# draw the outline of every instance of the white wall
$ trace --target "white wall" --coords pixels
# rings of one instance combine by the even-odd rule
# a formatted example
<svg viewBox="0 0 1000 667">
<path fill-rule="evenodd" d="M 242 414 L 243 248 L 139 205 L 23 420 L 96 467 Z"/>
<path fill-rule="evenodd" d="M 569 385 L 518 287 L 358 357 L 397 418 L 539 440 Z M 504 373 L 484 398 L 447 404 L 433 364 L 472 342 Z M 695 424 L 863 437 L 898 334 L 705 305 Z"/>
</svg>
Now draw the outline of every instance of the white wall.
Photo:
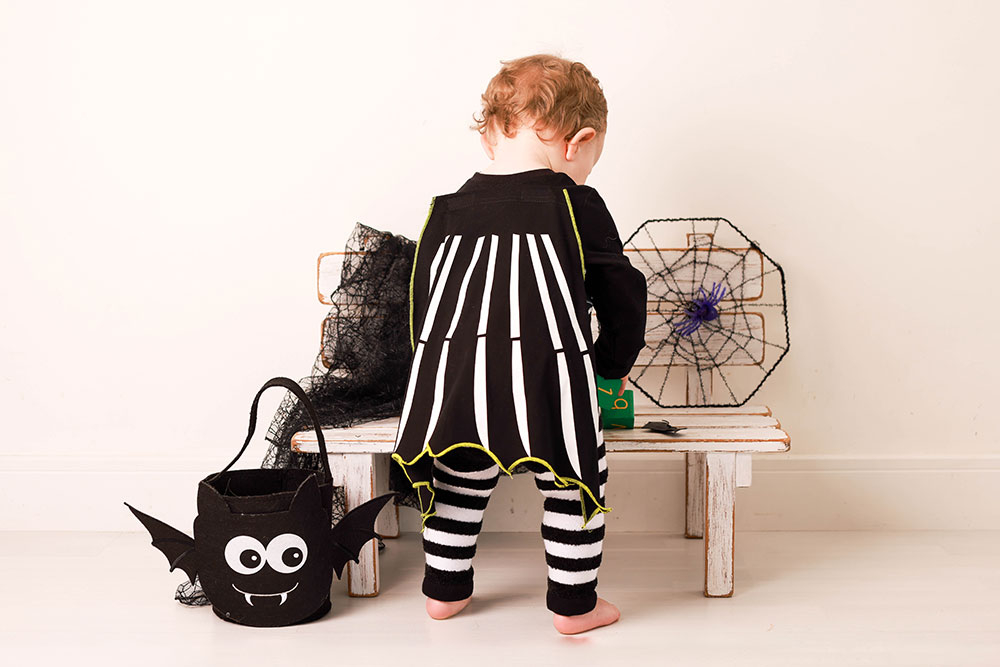
<svg viewBox="0 0 1000 667">
<path fill-rule="evenodd" d="M 342 248 L 355 221 L 417 238 L 431 196 L 453 191 L 486 162 L 470 125 L 482 91 L 502 59 L 548 50 L 586 63 L 601 81 L 609 102 L 609 132 L 603 156 L 588 183 L 600 189 L 625 236 L 650 217 L 724 216 L 742 228 L 787 270 L 792 351 L 755 399 L 770 405 L 794 440 L 792 453 L 760 461 L 752 488 L 740 490 L 737 528 L 1000 527 L 998 511 L 982 501 L 998 481 L 1000 426 L 995 398 L 997 309 L 991 303 L 1000 213 L 994 196 L 1000 170 L 997 2 L 574 2 L 435 3 L 199 2 L 0 2 L 0 285 L 1 527 L 138 529 L 120 503 L 125 498 L 183 526 L 193 515 L 194 481 L 227 462 L 242 440 L 249 402 L 261 382 L 274 375 L 304 376 L 315 354 L 324 307 L 315 300 L 315 256 Z M 622 527 L 681 530 L 678 460 L 619 466 L 633 481 L 608 490 Z M 518 523 L 497 508 L 488 518 L 488 529 L 534 529 Z M 520 480 L 505 491 L 526 501 L 535 491 Z M 282 392 L 276 390 L 261 413 L 270 416 Z M 262 436 L 248 465 L 256 465 L 264 447 Z M 646 507 L 649 495 L 664 496 L 660 507 Z"/>
</svg>

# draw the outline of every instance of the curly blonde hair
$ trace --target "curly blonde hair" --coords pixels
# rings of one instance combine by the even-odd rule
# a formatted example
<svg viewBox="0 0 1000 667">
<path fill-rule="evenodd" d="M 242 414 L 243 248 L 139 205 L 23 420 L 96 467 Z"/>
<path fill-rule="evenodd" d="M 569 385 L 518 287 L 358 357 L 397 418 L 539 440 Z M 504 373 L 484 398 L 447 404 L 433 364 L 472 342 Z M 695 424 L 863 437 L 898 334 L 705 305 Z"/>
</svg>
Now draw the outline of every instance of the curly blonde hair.
<svg viewBox="0 0 1000 667">
<path fill-rule="evenodd" d="M 554 131 L 553 136 L 561 136 L 567 142 L 583 127 L 593 127 L 599 134 L 607 130 L 607 102 L 598 81 L 584 64 L 572 61 L 550 54 L 536 54 L 507 61 L 501 60 L 502 68 L 490 81 L 482 97 L 481 119 L 473 115 L 475 125 L 469 127 L 484 135 L 492 128 L 500 129 L 506 137 L 513 137 L 522 123 L 538 131 L 544 129 Z"/>
</svg>

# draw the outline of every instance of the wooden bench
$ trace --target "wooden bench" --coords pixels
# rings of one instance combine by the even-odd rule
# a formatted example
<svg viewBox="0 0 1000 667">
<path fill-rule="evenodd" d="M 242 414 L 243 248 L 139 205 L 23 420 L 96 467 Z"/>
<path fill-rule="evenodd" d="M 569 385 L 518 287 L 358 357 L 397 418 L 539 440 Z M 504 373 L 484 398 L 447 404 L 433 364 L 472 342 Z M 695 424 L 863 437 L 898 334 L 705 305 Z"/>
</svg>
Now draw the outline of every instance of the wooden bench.
<svg viewBox="0 0 1000 667">
<path fill-rule="evenodd" d="M 685 401 L 690 407 L 660 408 L 636 391 L 634 429 L 605 429 L 604 433 L 612 475 L 615 457 L 642 452 L 683 452 L 685 456 L 685 538 L 705 538 L 705 597 L 731 597 L 734 591 L 734 532 L 736 488 L 751 486 L 751 454 L 790 451 L 790 439 L 766 406 L 706 407 L 713 402 L 713 374 L 690 364 L 686 369 Z M 340 429 L 324 429 L 335 484 L 345 486 L 347 511 L 388 489 L 388 474 L 399 418 L 395 417 Z M 359 564 L 348 563 L 349 595 L 370 597 L 378 593 L 378 552 L 375 543 L 363 553 Z M 339 283 L 339 272 L 344 253 L 324 253 L 318 261 L 318 290 L 321 302 L 331 304 L 329 298 Z M 303 431 L 292 437 L 292 448 L 302 452 L 319 452 L 314 433 Z M 686 430 L 672 436 L 640 428 L 646 421 L 663 419 Z M 398 536 L 398 507 L 381 515 L 380 533 L 387 537 Z M 736 366 L 760 363 L 764 351 L 757 357 L 751 348 L 729 357 L 727 362 Z M 647 325 L 647 345 L 664 336 L 662 319 L 649 318 Z M 651 300 L 648 306 L 650 314 L 659 313 L 661 304 Z M 592 315 L 593 336 L 597 336 L 597 315 Z M 652 361 L 641 354 L 636 366 Z M 700 240 L 692 236 L 688 243 L 697 244 Z M 682 358 L 672 365 L 684 366 Z M 633 261 L 633 265 L 643 270 L 641 263 Z"/>
</svg>

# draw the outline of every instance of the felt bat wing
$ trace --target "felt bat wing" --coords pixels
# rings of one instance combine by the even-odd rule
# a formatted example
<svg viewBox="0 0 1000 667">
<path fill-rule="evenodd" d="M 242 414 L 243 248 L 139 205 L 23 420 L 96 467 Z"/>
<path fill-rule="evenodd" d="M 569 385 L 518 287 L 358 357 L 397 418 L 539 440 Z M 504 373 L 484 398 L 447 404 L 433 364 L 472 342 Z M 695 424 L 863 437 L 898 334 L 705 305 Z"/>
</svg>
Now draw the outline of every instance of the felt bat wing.
<svg viewBox="0 0 1000 667">
<path fill-rule="evenodd" d="M 139 520 L 147 530 L 152 538 L 151 544 L 163 553 L 167 558 L 171 571 L 179 567 L 186 573 L 193 585 L 198 572 L 199 564 L 195 549 L 195 543 L 193 539 L 180 531 L 124 503 Z"/>
<path fill-rule="evenodd" d="M 360 549 L 371 539 L 380 537 L 374 531 L 374 524 L 379 513 L 386 504 L 395 497 L 396 493 L 390 493 L 375 498 L 366 502 L 347 513 L 331 530 L 330 538 L 334 548 L 333 566 L 339 580 L 344 567 L 349 560 L 359 563 Z"/>
<path fill-rule="evenodd" d="M 675 434 L 681 430 L 684 430 L 685 427 L 677 427 L 664 420 L 665 421 L 650 421 L 643 425 L 643 428 L 647 428 L 657 432 L 660 432 L 668 434 Z"/>
</svg>

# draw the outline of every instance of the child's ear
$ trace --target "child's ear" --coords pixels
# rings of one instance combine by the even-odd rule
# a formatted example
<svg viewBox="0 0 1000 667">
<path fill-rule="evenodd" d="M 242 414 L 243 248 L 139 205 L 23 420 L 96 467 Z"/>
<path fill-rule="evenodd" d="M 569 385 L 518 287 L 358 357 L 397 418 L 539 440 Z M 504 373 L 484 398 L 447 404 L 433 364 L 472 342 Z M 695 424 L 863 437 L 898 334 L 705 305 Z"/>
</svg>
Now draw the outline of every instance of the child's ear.
<svg viewBox="0 0 1000 667">
<path fill-rule="evenodd" d="M 581 144 L 591 141 L 598 135 L 594 128 L 588 126 L 579 130 L 567 144 L 565 157 L 567 161 L 573 160 Z"/>
<path fill-rule="evenodd" d="M 587 141 L 590 141 L 596 138 L 597 134 L 596 130 L 592 127 L 587 126 L 578 131 L 574 137 L 579 143 L 583 143 Z"/>
</svg>

